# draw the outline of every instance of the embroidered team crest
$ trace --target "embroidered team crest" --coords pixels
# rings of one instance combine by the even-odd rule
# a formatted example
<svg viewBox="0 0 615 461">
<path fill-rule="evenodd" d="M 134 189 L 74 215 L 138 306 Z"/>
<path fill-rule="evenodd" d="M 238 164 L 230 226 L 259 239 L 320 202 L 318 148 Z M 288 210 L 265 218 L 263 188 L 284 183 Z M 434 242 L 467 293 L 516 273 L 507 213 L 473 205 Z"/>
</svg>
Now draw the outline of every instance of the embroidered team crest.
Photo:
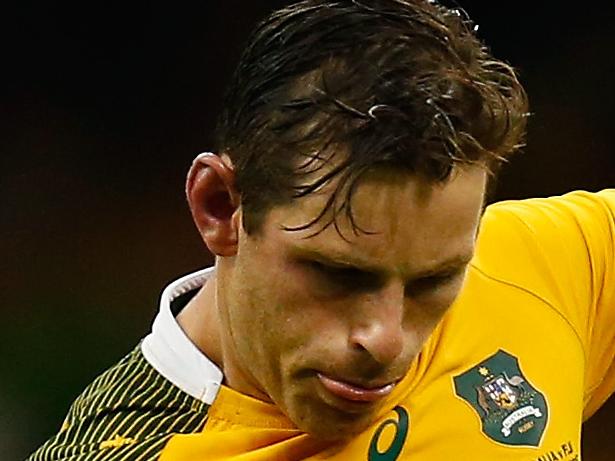
<svg viewBox="0 0 615 461">
<path fill-rule="evenodd" d="M 496 354 L 460 375 L 454 377 L 455 390 L 456 394 L 470 404 L 481 418 L 483 432 L 495 441 L 510 445 L 518 445 L 539 446 L 548 418 L 548 408 L 544 395 L 531 385 L 521 372 L 517 358 L 500 349 Z"/>
</svg>

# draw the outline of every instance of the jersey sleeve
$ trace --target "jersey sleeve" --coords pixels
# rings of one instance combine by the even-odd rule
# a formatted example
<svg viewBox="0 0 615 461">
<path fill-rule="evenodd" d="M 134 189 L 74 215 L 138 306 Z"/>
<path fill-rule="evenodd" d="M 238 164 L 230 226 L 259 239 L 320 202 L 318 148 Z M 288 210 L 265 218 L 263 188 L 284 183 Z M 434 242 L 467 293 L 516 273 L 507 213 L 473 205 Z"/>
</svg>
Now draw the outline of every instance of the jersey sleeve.
<svg viewBox="0 0 615 461">
<path fill-rule="evenodd" d="M 191 397 L 165 379 L 145 360 L 139 345 L 129 354 L 94 380 L 74 402 L 59 432 L 28 457 L 26 461 L 156 461 L 169 440 L 176 434 L 199 432 L 205 424 L 208 405 Z"/>
<path fill-rule="evenodd" d="M 476 261 L 478 267 L 495 274 L 505 281 L 518 285 L 540 297 L 567 321 L 581 343 L 585 360 L 584 391 L 584 419 L 589 418 L 608 398 L 615 389 L 615 188 L 596 193 L 574 192 L 558 197 L 501 202 L 487 208 L 483 220 L 479 242 L 479 256 Z M 488 231 L 489 238 L 482 239 L 483 231 Z"/>
</svg>

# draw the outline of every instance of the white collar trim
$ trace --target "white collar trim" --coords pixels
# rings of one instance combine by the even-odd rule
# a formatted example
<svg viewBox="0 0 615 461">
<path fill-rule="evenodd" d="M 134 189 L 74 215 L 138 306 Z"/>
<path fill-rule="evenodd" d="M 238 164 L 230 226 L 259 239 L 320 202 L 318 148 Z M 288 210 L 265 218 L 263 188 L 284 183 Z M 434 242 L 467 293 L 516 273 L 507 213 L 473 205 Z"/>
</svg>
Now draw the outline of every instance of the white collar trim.
<svg viewBox="0 0 615 461">
<path fill-rule="evenodd" d="M 141 347 L 144 357 L 161 375 L 188 394 L 197 399 L 211 405 L 215 399 L 223 379 L 223 374 L 219 368 L 195 346 L 179 325 L 173 315 L 170 308 L 171 302 L 180 295 L 203 285 L 206 280 L 213 272 L 214 268 L 210 267 L 206 269 L 187 275 L 169 284 L 164 290 L 161 296 L 160 309 L 154 321 L 151 333 L 143 340 Z"/>
</svg>

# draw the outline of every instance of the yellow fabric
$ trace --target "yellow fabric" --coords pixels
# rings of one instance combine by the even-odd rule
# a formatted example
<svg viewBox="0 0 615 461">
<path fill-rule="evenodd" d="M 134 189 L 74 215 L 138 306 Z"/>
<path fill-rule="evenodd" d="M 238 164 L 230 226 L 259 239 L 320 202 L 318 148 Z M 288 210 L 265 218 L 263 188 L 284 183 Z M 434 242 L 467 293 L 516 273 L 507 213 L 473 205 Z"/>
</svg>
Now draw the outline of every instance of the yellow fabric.
<svg viewBox="0 0 615 461">
<path fill-rule="evenodd" d="M 239 461 L 319 459 L 383 461 L 408 460 L 579 460 L 581 422 L 594 412 L 615 389 L 615 189 L 596 194 L 572 193 L 564 197 L 500 203 L 488 208 L 482 223 L 477 252 L 461 295 L 414 363 L 409 374 L 385 403 L 377 421 L 367 430 L 347 443 L 331 446 L 317 442 L 299 431 L 273 406 L 223 388 L 210 410 L 203 432 L 172 437 L 161 455 L 161 461 Z M 520 415 L 512 426 L 495 418 L 495 436 L 486 433 L 481 421 L 494 414 L 482 385 L 469 386 L 468 400 L 460 395 L 456 379 L 468 372 L 479 379 L 498 372 L 488 359 L 503 354 L 514 358 L 519 367 L 500 373 L 515 388 L 536 390 L 526 408 L 540 407 L 540 393 L 546 402 L 541 417 Z M 399 453 L 395 455 L 390 448 L 400 433 L 400 409 L 409 416 L 409 426 Z M 536 443 L 511 445 L 506 437 L 524 437 L 528 434 L 537 435 Z M 537 429 L 539 420 L 546 422 L 542 432 Z M 506 427 L 512 427 L 513 435 L 507 435 Z"/>
</svg>

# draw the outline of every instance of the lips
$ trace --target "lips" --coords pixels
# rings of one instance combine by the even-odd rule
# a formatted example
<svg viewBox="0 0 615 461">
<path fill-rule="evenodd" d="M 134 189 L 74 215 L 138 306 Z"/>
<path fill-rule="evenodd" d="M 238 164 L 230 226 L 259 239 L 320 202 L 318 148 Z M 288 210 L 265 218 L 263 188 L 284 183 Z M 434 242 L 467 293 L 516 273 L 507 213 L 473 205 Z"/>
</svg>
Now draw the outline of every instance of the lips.
<svg viewBox="0 0 615 461">
<path fill-rule="evenodd" d="M 387 384 L 374 387 L 363 387 L 330 377 L 320 373 L 316 373 L 322 386 L 332 394 L 343 399 L 355 402 L 374 402 L 390 394 L 396 385 L 396 382 L 387 383 Z"/>
</svg>

